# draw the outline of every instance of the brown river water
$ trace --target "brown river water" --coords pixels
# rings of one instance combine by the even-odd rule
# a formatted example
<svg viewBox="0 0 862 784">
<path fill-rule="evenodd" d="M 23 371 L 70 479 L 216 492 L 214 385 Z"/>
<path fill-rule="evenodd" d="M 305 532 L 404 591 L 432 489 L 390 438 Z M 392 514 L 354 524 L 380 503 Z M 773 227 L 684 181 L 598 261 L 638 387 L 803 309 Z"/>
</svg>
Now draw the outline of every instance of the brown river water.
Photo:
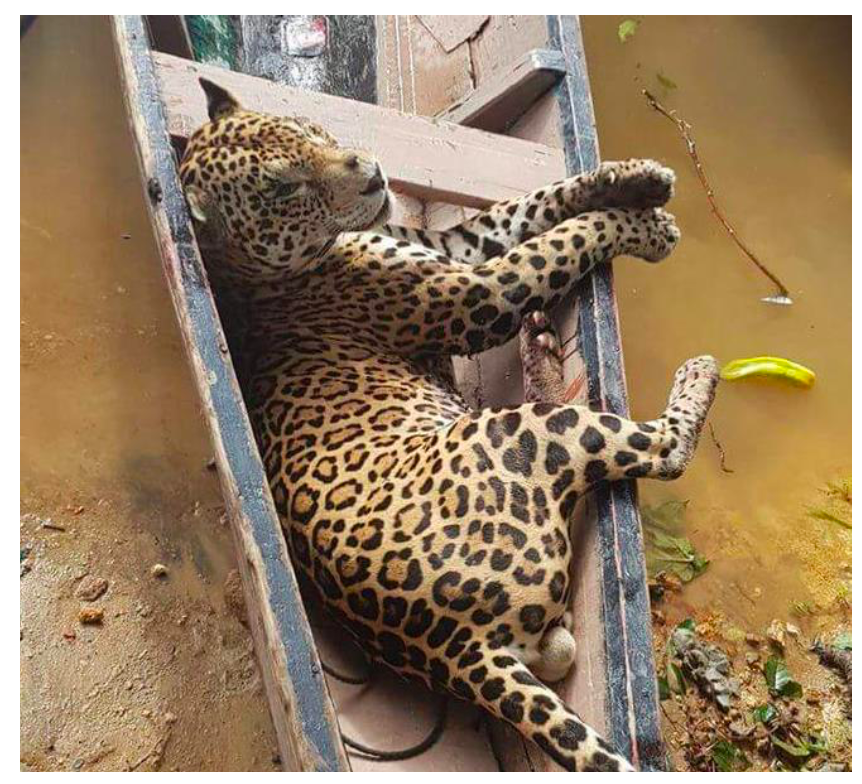
<svg viewBox="0 0 862 784">
<path fill-rule="evenodd" d="M 22 767 L 41 769 L 194 768 L 272 769 L 273 736 L 246 632 L 231 614 L 221 586 L 234 561 L 215 475 L 205 468 L 210 452 L 144 208 L 117 81 L 108 23 L 101 18 L 40 18 L 21 44 L 21 539 L 34 559 L 21 584 Z M 850 27 L 842 20 L 647 17 L 626 45 L 617 40 L 618 17 L 583 19 L 603 158 L 654 157 L 676 169 L 679 194 L 672 204 L 685 238 L 675 255 L 659 268 L 622 260 L 616 277 L 632 415 L 647 419 L 662 409 L 674 369 L 689 356 L 710 352 L 722 361 L 759 354 L 783 355 L 814 368 L 819 379 L 811 391 L 766 381 L 721 384 L 712 420 L 733 474 L 722 473 L 715 445 L 705 436 L 689 474 L 675 484 L 640 484 L 643 503 L 688 499 L 686 535 L 712 563 L 683 593 L 692 612 L 717 611 L 744 629 L 788 618 L 792 601 L 827 609 L 850 588 L 849 532 L 807 514 L 826 484 L 851 474 L 851 250 Z M 714 218 L 675 128 L 645 105 L 640 88 L 647 87 L 690 122 L 719 201 L 747 244 L 789 285 L 793 307 L 762 304 L 771 286 L 744 258 Z M 109 579 L 104 626 L 97 630 L 77 626 L 76 584 L 88 573 Z M 148 571 L 157 560 L 169 566 L 169 579 L 158 583 Z M 35 522 L 48 516 L 66 530 L 45 529 Z M 678 87 L 661 87 L 658 73 Z"/>
<path fill-rule="evenodd" d="M 683 478 L 671 484 L 640 482 L 641 503 L 656 505 L 668 499 L 687 500 L 687 535 L 711 562 L 707 572 L 687 586 L 685 598 L 695 610 L 718 609 L 731 621 L 747 627 L 787 619 L 792 601 L 825 608 L 850 589 L 850 532 L 805 512 L 822 501 L 821 487 L 851 476 L 851 37 L 849 21 L 837 18 L 644 17 L 635 35 L 622 45 L 616 32 L 621 18 L 588 17 L 582 21 L 603 159 L 652 156 L 677 171 L 677 195 L 670 206 L 684 234 L 679 248 L 665 264 L 655 267 L 624 261 L 614 267 L 632 415 L 645 419 L 662 410 L 674 369 L 689 356 L 710 353 L 722 363 L 741 356 L 776 355 L 797 361 L 816 371 L 817 383 L 809 391 L 775 381 L 730 381 L 720 384 L 711 419 L 732 474 L 721 472 L 718 452 L 706 432 L 694 463 Z M 691 124 L 701 158 L 723 211 L 752 250 L 789 287 L 794 304 L 788 308 L 759 301 L 774 289 L 736 247 L 712 213 L 677 128 L 647 106 L 641 92 L 644 87 Z"/>
</svg>

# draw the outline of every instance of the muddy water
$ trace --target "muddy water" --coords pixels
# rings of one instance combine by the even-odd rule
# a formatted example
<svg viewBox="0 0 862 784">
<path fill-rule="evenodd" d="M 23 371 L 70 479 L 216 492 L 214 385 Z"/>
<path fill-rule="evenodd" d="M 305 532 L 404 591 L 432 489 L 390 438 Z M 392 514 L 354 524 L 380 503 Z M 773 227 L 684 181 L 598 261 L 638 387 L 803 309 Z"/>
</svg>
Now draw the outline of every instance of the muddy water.
<svg viewBox="0 0 862 784">
<path fill-rule="evenodd" d="M 21 765 L 29 769 L 273 769 L 274 738 L 247 631 L 227 611 L 222 586 L 234 559 L 216 476 L 205 467 L 211 453 L 154 246 L 124 112 L 107 19 L 41 16 L 21 43 L 21 536 L 22 556 L 21 601 Z M 86 628 L 77 622 L 82 602 L 74 593 L 85 574 L 108 580 L 109 590 L 94 604 L 104 611 L 103 624 Z M 168 578 L 156 581 L 149 572 L 157 561 L 168 567 Z"/>
<path fill-rule="evenodd" d="M 677 170 L 678 194 L 671 206 L 683 231 L 683 242 L 669 262 L 655 268 L 627 261 L 617 264 L 616 278 L 631 406 L 635 417 L 649 418 L 662 409 L 674 369 L 687 357 L 710 352 L 721 361 L 763 354 L 782 355 L 814 368 L 819 378 L 810 392 L 773 382 L 722 383 L 711 418 L 733 474 L 721 472 L 717 451 L 707 435 L 688 474 L 672 485 L 641 482 L 641 501 L 653 505 L 669 498 L 689 499 L 687 519 L 689 537 L 713 564 L 685 590 L 684 598 L 696 611 L 719 610 L 733 623 L 748 626 L 788 618 L 791 602 L 806 601 L 825 610 L 849 586 L 850 532 L 806 515 L 806 508 L 822 501 L 820 487 L 851 474 L 851 210 L 850 25 L 846 20 L 805 18 L 645 17 L 635 36 L 622 45 L 617 37 L 618 17 L 584 18 L 584 32 L 603 158 L 657 157 Z M 646 87 L 692 125 L 702 159 L 725 212 L 750 247 L 791 288 L 792 308 L 762 304 L 771 286 L 738 251 L 712 214 L 676 128 L 649 108 L 639 91 Z M 662 86 L 659 73 L 678 87 Z"/>
</svg>

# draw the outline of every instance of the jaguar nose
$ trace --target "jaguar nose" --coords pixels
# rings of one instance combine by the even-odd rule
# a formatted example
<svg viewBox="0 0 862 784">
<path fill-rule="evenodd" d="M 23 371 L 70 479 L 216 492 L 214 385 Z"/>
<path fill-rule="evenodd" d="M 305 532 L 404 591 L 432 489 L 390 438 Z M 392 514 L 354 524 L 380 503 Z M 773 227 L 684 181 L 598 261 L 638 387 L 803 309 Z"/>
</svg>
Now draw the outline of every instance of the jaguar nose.
<svg viewBox="0 0 862 784">
<path fill-rule="evenodd" d="M 380 190 L 385 186 L 385 182 L 382 171 L 378 163 L 375 168 L 374 174 L 368 183 L 366 187 L 361 193 L 363 195 L 370 195 Z"/>
</svg>

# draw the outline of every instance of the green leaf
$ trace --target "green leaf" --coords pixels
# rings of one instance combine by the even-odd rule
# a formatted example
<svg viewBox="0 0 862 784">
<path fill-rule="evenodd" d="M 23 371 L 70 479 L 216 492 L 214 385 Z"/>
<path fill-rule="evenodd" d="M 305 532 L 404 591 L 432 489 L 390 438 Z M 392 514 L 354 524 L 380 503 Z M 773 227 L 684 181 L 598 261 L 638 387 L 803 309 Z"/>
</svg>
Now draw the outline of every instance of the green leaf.
<svg viewBox="0 0 862 784">
<path fill-rule="evenodd" d="M 790 613 L 798 617 L 802 617 L 814 614 L 814 609 L 809 602 L 798 600 L 793 600 L 790 604 Z"/>
<path fill-rule="evenodd" d="M 646 556 L 648 572 L 652 578 L 662 572 L 674 574 L 683 583 L 689 582 L 704 572 L 709 564 L 709 560 L 699 554 L 689 540 L 681 535 L 685 528 L 684 516 L 688 501 L 669 501 L 657 506 L 644 506 L 642 510 L 643 525 L 646 548 Z"/>
<path fill-rule="evenodd" d="M 618 36 L 621 43 L 626 43 L 637 31 L 640 24 L 640 20 L 633 20 L 629 19 L 622 22 L 618 28 Z"/>
<path fill-rule="evenodd" d="M 660 701 L 665 701 L 671 697 L 671 691 L 666 677 L 658 677 L 658 687 L 659 697 Z"/>
<path fill-rule="evenodd" d="M 695 623 L 692 618 L 688 618 L 678 624 L 677 628 L 687 630 L 693 632 L 695 631 Z"/>
<path fill-rule="evenodd" d="M 807 745 L 801 745 L 790 744 L 773 737 L 772 740 L 773 744 L 795 757 L 805 757 L 810 756 L 811 752 Z"/>
<path fill-rule="evenodd" d="M 852 637 L 850 632 L 843 632 L 835 637 L 833 643 L 833 647 L 841 650 L 850 651 L 852 650 Z"/>
<path fill-rule="evenodd" d="M 775 695 L 795 699 L 801 697 L 803 692 L 802 686 L 791 678 L 790 674 L 785 662 L 777 656 L 771 656 L 767 661 L 763 670 L 766 682 L 771 693 Z"/>
<path fill-rule="evenodd" d="M 787 742 L 773 736 L 772 735 L 771 740 L 775 746 L 794 758 L 793 762 L 798 766 L 812 756 L 826 751 L 826 746 L 819 737 L 812 740 L 801 739 L 792 736 Z"/>
<path fill-rule="evenodd" d="M 837 482 L 828 482 L 826 490 L 827 494 L 848 504 L 852 504 L 852 478 L 848 478 Z"/>
<path fill-rule="evenodd" d="M 673 90 L 678 89 L 678 85 L 672 80 L 665 75 L 660 71 L 656 75 L 657 80 L 662 87 L 666 90 Z"/>
<path fill-rule="evenodd" d="M 763 704 L 754 709 L 752 713 L 754 720 L 763 724 L 767 724 L 774 719 L 777 714 L 776 708 L 771 704 Z"/>
<path fill-rule="evenodd" d="M 687 693 L 687 686 L 685 677 L 680 667 L 673 662 L 669 661 L 666 668 L 666 678 L 669 690 L 673 693 L 683 695 Z"/>
<path fill-rule="evenodd" d="M 742 771 L 747 769 L 750 763 L 743 751 L 737 745 L 725 740 L 720 740 L 712 747 L 712 758 L 717 770 L 724 772 Z"/>
<path fill-rule="evenodd" d="M 833 523 L 852 531 L 852 524 L 849 520 L 844 519 L 821 508 L 810 508 L 807 514 L 811 517 Z"/>
<path fill-rule="evenodd" d="M 781 695 L 789 699 L 800 699 L 803 695 L 803 689 L 800 683 L 791 680 L 781 689 Z"/>
</svg>

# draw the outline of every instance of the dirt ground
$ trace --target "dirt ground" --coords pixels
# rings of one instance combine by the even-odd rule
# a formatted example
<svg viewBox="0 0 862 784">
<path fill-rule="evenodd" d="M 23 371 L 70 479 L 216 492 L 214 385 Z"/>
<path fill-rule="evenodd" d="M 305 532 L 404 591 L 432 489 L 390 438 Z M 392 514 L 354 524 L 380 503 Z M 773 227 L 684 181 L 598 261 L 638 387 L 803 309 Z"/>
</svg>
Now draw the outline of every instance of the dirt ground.
<svg viewBox="0 0 862 784">
<path fill-rule="evenodd" d="M 216 474 L 207 467 L 210 451 L 146 216 L 122 106 L 107 19 L 94 17 L 40 17 L 21 43 L 22 88 L 21 281 L 20 767 L 24 770 L 271 770 L 278 767 L 273 732 L 249 634 L 226 602 L 224 583 L 234 564 L 233 544 L 225 522 Z M 99 623 L 81 623 L 81 610 L 102 611 Z M 64 134 L 57 134 L 57 116 L 63 116 Z M 152 573 L 157 563 L 166 568 L 161 577 Z"/>
</svg>

